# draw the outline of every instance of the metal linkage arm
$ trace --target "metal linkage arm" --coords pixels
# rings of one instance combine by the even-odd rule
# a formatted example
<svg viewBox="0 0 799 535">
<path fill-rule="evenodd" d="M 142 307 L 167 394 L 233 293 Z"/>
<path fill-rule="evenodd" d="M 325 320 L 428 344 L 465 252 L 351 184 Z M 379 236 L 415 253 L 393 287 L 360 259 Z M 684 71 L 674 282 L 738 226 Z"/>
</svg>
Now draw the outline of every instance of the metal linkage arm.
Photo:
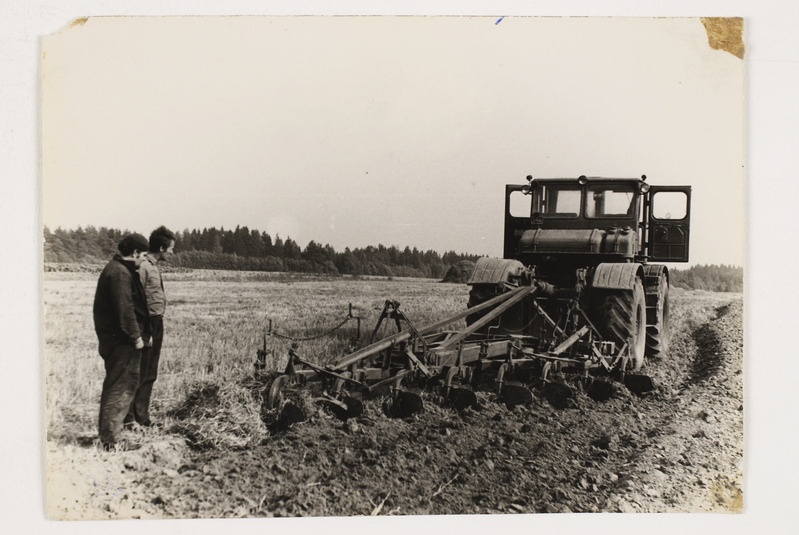
<svg viewBox="0 0 799 535">
<path fill-rule="evenodd" d="M 551 351 L 550 354 L 554 356 L 560 355 L 568 349 L 578 341 L 586 334 L 590 331 L 588 326 L 584 326 L 576 332 L 572 334 L 569 338 L 564 341 Z"/>
<path fill-rule="evenodd" d="M 343 371 L 353 364 L 370 357 L 401 342 L 409 340 L 414 334 L 410 331 L 402 331 L 397 333 L 365 347 L 344 357 L 328 369 L 336 371 Z M 524 286 L 500 295 L 475 307 L 469 308 L 450 317 L 427 326 L 418 330 L 419 334 L 423 336 L 434 333 L 440 329 L 452 323 L 475 313 L 491 307 L 522 294 L 527 295 L 536 288 Z"/>
<path fill-rule="evenodd" d="M 460 342 L 492 321 L 508 309 L 522 300 L 529 295 L 533 295 L 539 291 L 538 286 L 526 286 L 510 292 L 513 296 L 509 298 L 503 303 L 492 310 L 480 319 L 462 331 L 446 340 L 442 345 L 438 347 L 435 351 L 444 351 L 452 349 Z M 474 313 L 479 307 L 469 308 L 469 314 Z"/>
<path fill-rule="evenodd" d="M 340 374 L 333 370 L 316 365 L 302 358 L 292 349 L 289 350 L 289 357 L 293 363 L 298 363 L 310 369 L 319 374 L 333 378 L 342 380 L 349 383 L 354 384 L 364 389 L 368 388 L 367 384 Z"/>
</svg>

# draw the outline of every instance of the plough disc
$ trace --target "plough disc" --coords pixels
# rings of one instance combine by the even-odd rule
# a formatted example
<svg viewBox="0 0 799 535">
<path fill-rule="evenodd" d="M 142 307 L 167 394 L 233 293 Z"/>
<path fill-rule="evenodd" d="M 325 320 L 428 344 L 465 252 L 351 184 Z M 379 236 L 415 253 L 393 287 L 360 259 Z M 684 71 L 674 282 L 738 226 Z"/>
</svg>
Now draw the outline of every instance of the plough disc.
<svg viewBox="0 0 799 535">
<path fill-rule="evenodd" d="M 423 410 L 423 402 L 419 393 L 403 389 L 395 389 L 392 396 L 385 402 L 383 407 L 386 414 L 391 417 L 396 418 L 403 418 L 411 416 Z"/>
<path fill-rule="evenodd" d="M 462 411 L 466 409 L 477 405 L 477 399 L 476 395 L 471 387 L 464 385 L 450 387 L 447 396 L 447 401 L 452 407 L 458 411 Z"/>
<path fill-rule="evenodd" d="M 543 387 L 543 394 L 546 400 L 553 406 L 557 408 L 564 408 L 568 406 L 569 400 L 573 399 L 575 395 L 573 388 L 566 384 L 558 382 L 546 382 Z"/>
<path fill-rule="evenodd" d="M 615 391 L 614 385 L 608 381 L 601 379 L 594 378 L 592 379 L 588 379 L 585 388 L 585 393 L 592 399 L 596 401 L 606 401 L 612 397 Z"/>
<path fill-rule="evenodd" d="M 321 404 L 338 418 L 342 420 L 361 416 L 363 413 L 363 404 L 361 400 L 351 396 L 343 396 L 339 399 L 325 396 L 325 397 L 316 398 L 315 401 Z"/>
<path fill-rule="evenodd" d="M 266 400 L 266 408 L 271 410 L 279 406 L 281 398 L 281 392 L 284 386 L 289 383 L 290 377 L 286 375 L 282 375 L 275 378 L 267 391 Z"/>
<path fill-rule="evenodd" d="M 281 410 L 277 420 L 270 425 L 269 428 L 271 432 L 281 432 L 286 430 L 294 424 L 303 422 L 307 419 L 303 410 L 292 402 L 286 402 Z"/>
<path fill-rule="evenodd" d="M 450 367 L 444 375 L 444 393 L 448 404 L 458 411 L 462 411 L 466 409 L 477 405 L 477 398 L 471 385 L 462 381 L 460 370 L 456 367 Z"/>
<path fill-rule="evenodd" d="M 528 405 L 533 403 L 533 395 L 530 389 L 518 382 L 514 381 L 507 381 L 503 383 L 498 395 L 498 399 L 505 404 L 508 409 L 512 409 L 516 406 L 521 405 Z"/>
<path fill-rule="evenodd" d="M 624 378 L 624 384 L 629 390 L 638 395 L 643 395 L 653 391 L 655 388 L 652 378 L 646 375 L 626 374 Z"/>
</svg>

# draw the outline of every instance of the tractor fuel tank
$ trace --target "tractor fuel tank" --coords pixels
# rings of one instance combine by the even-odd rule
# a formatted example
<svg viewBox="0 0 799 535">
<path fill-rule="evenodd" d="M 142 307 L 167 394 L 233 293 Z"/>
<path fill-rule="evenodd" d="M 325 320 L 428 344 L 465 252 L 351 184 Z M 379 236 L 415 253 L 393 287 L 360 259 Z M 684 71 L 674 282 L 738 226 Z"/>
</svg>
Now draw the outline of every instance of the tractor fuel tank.
<svg viewBox="0 0 799 535">
<path fill-rule="evenodd" d="M 523 232 L 519 239 L 517 253 L 521 255 L 546 253 L 547 254 L 580 254 L 617 255 L 632 258 L 638 250 L 638 235 L 629 227 L 612 227 L 608 230 L 592 229 L 530 229 Z"/>
</svg>

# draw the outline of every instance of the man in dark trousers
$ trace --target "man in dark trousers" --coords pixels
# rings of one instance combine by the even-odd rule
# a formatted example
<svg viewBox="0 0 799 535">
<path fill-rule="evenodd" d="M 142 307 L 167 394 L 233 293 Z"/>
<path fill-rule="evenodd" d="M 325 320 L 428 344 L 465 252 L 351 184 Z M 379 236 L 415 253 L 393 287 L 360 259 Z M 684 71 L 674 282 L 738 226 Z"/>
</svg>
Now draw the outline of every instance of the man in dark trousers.
<svg viewBox="0 0 799 535">
<path fill-rule="evenodd" d="M 133 421 L 144 427 L 154 426 L 149 413 L 152 391 L 157 374 L 163 337 L 163 317 L 166 305 L 166 299 L 162 277 L 157 263 L 166 259 L 173 253 L 176 239 L 174 233 L 162 226 L 152 232 L 149 239 L 149 251 L 139 268 L 139 273 L 148 303 L 149 322 L 151 334 L 151 343 L 146 343 L 142 353 L 139 383 L 130 412 L 124 420 L 131 425 Z"/>
<path fill-rule="evenodd" d="M 147 300 L 137 270 L 144 259 L 149 243 L 142 235 L 134 233 L 123 238 L 118 245 L 118 252 L 105 267 L 98 280 L 93 309 L 94 324 L 99 343 L 99 352 L 104 361 L 106 373 L 101 394 L 99 422 L 99 436 L 104 450 L 128 449 L 133 447 L 120 441 L 124 419 L 130 408 L 139 380 L 139 372 L 142 350 L 150 335 Z"/>
</svg>

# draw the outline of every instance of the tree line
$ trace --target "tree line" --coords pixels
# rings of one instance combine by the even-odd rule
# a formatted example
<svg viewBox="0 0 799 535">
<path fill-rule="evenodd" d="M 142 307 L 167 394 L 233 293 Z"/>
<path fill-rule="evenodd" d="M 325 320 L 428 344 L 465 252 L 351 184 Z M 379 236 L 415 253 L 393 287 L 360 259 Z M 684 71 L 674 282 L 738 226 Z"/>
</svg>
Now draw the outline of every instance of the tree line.
<svg viewBox="0 0 799 535">
<path fill-rule="evenodd" d="M 416 248 L 378 245 L 352 249 L 346 248 L 340 253 L 329 245 L 310 241 L 304 248 L 289 237 L 285 239 L 243 226 L 237 226 L 234 230 L 214 227 L 177 232 L 176 252 L 170 261 L 170 265 L 187 268 L 287 272 L 320 273 L 334 275 L 364 275 L 442 278 L 450 266 L 462 260 L 477 261 L 478 255 L 459 254 L 452 251 L 441 254 L 433 250 L 421 251 Z M 71 230 L 44 228 L 44 263 L 72 263 L 91 264 L 105 262 L 117 252 L 117 244 L 128 231 L 111 228 L 87 226 Z"/>
<path fill-rule="evenodd" d="M 232 230 L 209 228 L 177 232 L 177 252 L 170 261 L 170 265 L 187 268 L 284 272 L 320 273 L 334 275 L 365 275 L 443 278 L 450 267 L 464 261 L 476 262 L 478 255 L 458 254 L 451 251 L 443 254 L 430 250 L 422 252 L 415 248 L 378 245 L 352 249 L 346 247 L 343 252 L 337 252 L 333 247 L 311 241 L 303 248 L 291 238 L 282 239 L 277 235 L 273 238 L 265 232 L 238 226 Z M 117 244 L 128 231 L 110 228 L 89 226 L 72 230 L 44 228 L 44 263 L 102 264 L 117 252 Z M 696 265 L 686 269 L 670 269 L 670 279 L 673 286 L 693 290 L 732 292 L 743 292 L 743 268 L 738 266 L 715 265 Z"/>
<path fill-rule="evenodd" d="M 743 292 L 743 268 L 739 266 L 712 264 L 714 265 L 696 265 L 686 269 L 669 269 L 670 281 L 672 286 L 693 290 L 701 290 L 723 292 Z"/>
</svg>

